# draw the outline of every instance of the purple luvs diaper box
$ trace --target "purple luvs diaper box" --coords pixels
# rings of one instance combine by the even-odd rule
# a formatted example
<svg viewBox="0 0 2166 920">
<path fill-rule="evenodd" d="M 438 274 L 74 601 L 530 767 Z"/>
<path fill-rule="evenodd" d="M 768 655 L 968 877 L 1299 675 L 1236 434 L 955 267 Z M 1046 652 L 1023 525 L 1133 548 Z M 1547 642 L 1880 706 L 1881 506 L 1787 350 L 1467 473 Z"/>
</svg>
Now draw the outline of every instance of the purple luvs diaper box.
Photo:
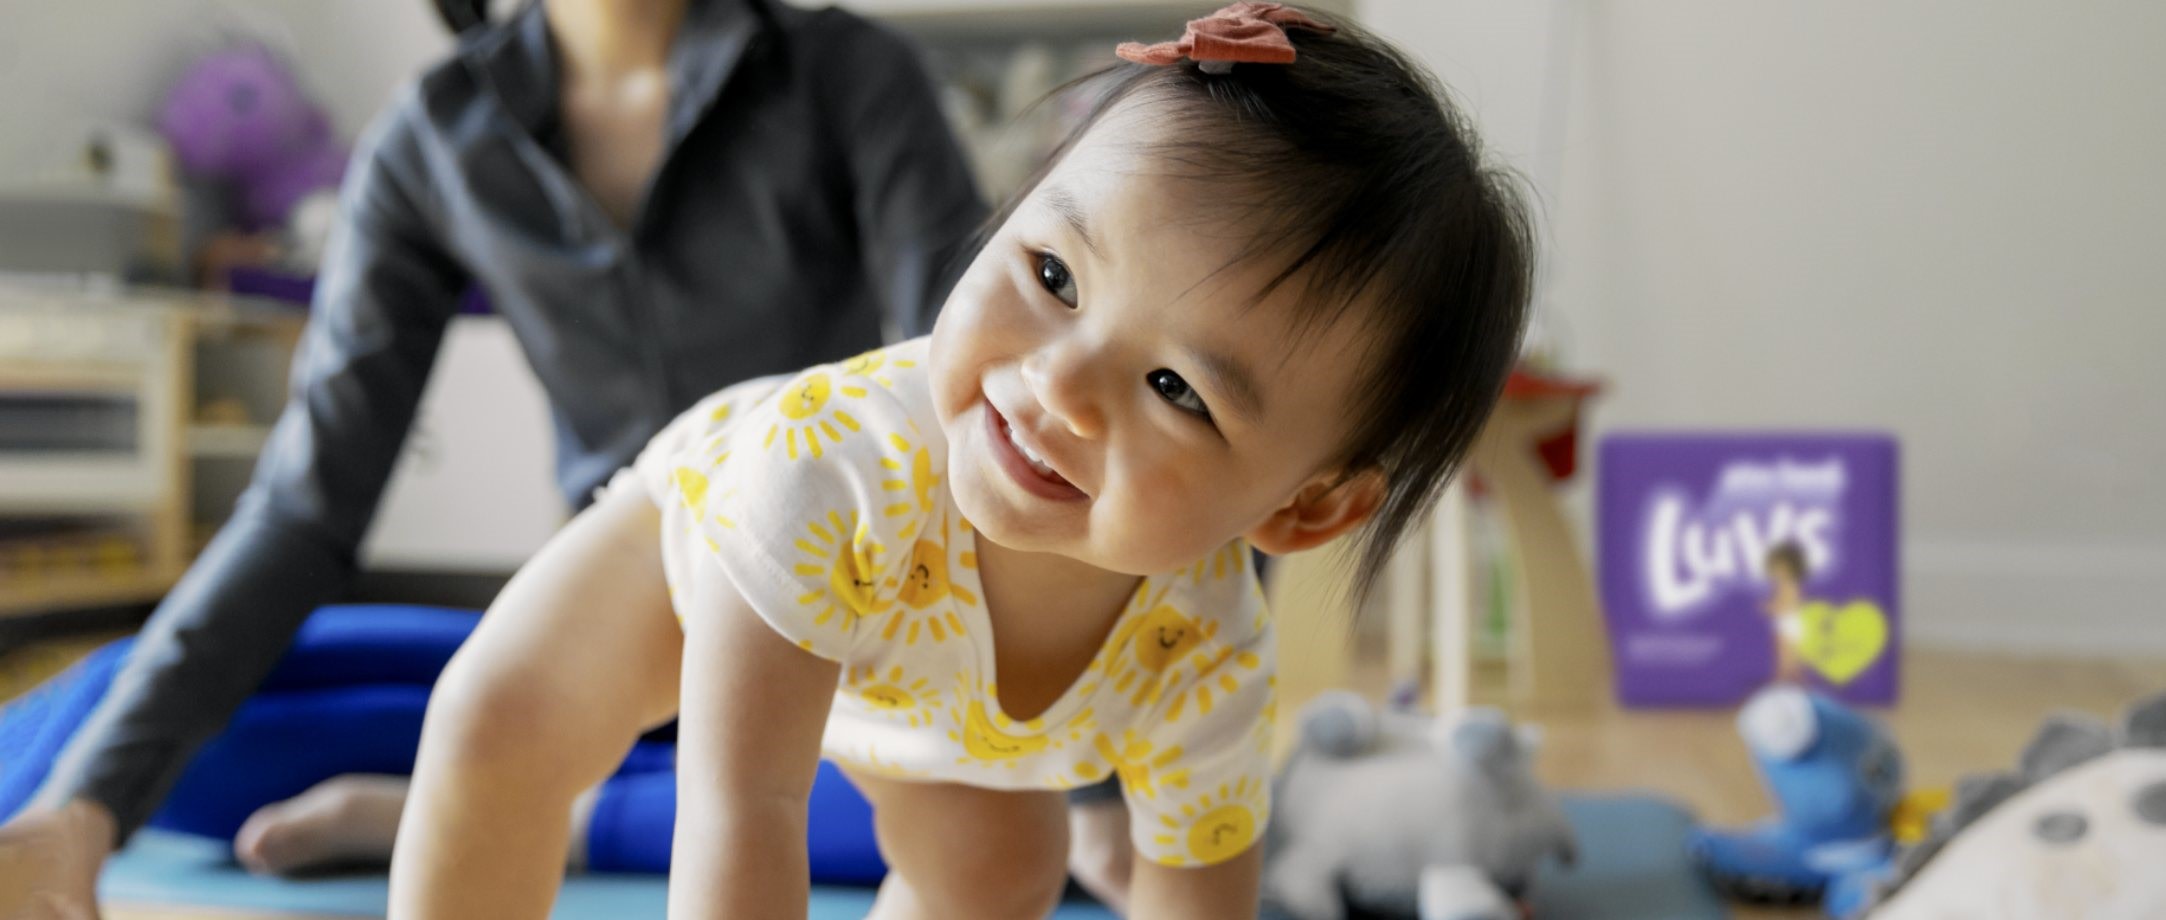
<svg viewBox="0 0 2166 920">
<path fill-rule="evenodd" d="M 1620 699 L 1632 706 L 1720 706 L 1734 704 L 1773 681 L 1816 687 L 1851 703 L 1892 704 L 1898 688 L 1899 632 L 1898 447 L 1892 437 L 1875 434 L 1716 434 L 1636 432 L 1606 435 L 1597 453 L 1598 575 Z"/>
</svg>

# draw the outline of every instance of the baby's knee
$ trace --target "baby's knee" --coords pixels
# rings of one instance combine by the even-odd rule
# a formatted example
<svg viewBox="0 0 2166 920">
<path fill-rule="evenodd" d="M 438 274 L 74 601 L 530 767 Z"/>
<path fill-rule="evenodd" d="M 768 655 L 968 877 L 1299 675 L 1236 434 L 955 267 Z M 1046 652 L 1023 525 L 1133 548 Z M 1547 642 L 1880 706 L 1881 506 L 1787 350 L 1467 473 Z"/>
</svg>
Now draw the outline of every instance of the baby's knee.
<svg viewBox="0 0 2166 920">
<path fill-rule="evenodd" d="M 551 691 L 547 685 L 479 667 L 460 668 L 457 661 L 443 673 L 430 698 L 424 734 L 459 748 L 462 758 L 478 762 L 517 761 L 548 750 L 558 743 L 550 731 L 559 721 L 552 717 Z"/>
<path fill-rule="evenodd" d="M 1000 871 L 989 874 L 981 892 L 972 899 L 982 905 L 984 917 L 1036 917 L 1048 915 L 1057 907 L 1065 888 L 1067 873 L 1064 861 L 1057 857 L 1012 861 Z"/>
<path fill-rule="evenodd" d="M 987 847 L 967 858 L 941 861 L 937 868 L 931 866 L 924 884 L 939 887 L 937 894 L 928 890 L 928 903 L 946 905 L 937 915 L 964 918 L 1044 917 L 1058 906 L 1068 878 L 1064 848 L 1056 844 L 1048 846 L 1011 846 Z M 919 880 L 912 879 L 913 888 L 919 886 Z"/>
<path fill-rule="evenodd" d="M 1124 810 L 1118 801 L 1104 805 L 1079 806 L 1072 810 L 1071 834 L 1067 869 L 1085 889 L 1100 900 L 1116 906 L 1124 904 L 1132 873 L 1133 850 L 1128 838 Z"/>
</svg>

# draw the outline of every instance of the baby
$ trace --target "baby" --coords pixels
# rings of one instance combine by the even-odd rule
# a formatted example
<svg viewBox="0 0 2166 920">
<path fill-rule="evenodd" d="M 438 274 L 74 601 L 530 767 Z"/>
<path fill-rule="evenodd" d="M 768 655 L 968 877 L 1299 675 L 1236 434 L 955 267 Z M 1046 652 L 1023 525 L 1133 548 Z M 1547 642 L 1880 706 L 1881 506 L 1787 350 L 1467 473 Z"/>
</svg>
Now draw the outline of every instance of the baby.
<svg viewBox="0 0 2166 920">
<path fill-rule="evenodd" d="M 514 578 L 438 683 L 393 863 L 393 916 L 542 917 L 550 910 L 579 793 L 608 775 L 643 729 L 679 717 L 679 796 L 669 903 L 672 917 L 802 918 L 806 911 L 805 800 L 820 757 L 839 763 L 872 803 L 889 873 L 872 913 L 879 918 L 1016 918 L 1046 914 L 1061 893 L 1068 832 L 1063 791 L 1118 775 L 1132 830 L 1131 916 L 1147 918 L 1254 918 L 1268 801 L 1275 648 L 1250 554 L 1302 551 L 1358 531 L 1363 585 L 1459 465 L 1515 357 L 1531 280 L 1527 216 L 1429 76 L 1377 39 L 1270 3 L 1239 3 L 1194 23 L 1179 42 L 1125 46 L 1090 117 L 999 216 L 928 338 L 715 394 L 681 417 Z"/>
</svg>

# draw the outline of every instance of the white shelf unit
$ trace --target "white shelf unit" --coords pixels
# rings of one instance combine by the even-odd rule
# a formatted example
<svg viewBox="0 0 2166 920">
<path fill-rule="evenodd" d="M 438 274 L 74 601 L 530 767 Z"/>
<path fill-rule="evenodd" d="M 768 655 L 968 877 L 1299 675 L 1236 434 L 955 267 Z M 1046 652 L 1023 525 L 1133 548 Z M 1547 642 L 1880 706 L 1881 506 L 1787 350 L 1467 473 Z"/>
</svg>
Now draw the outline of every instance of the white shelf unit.
<svg viewBox="0 0 2166 920">
<path fill-rule="evenodd" d="M 0 617 L 155 600 L 177 579 L 206 533 L 229 513 L 238 484 L 205 488 L 207 467 L 238 467 L 224 482 L 244 481 L 279 405 L 283 402 L 288 365 L 303 321 L 298 312 L 225 298 L 46 279 L 0 284 Z M 229 418 L 219 424 L 194 426 L 190 421 L 203 403 L 226 400 Z"/>
</svg>

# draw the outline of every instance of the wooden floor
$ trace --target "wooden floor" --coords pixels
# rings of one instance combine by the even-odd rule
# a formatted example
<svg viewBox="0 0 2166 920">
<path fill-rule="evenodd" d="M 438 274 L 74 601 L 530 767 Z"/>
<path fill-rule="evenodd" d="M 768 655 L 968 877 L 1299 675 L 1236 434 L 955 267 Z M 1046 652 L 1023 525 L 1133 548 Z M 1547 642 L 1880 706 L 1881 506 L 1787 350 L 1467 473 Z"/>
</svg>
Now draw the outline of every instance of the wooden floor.
<svg viewBox="0 0 2166 920">
<path fill-rule="evenodd" d="M 1948 785 L 1963 773 L 2009 766 L 2042 717 L 2062 708 L 2108 716 L 2139 696 L 2166 688 L 2166 662 L 2020 658 L 1913 651 L 1908 657 L 1902 704 L 1882 714 L 1899 738 L 1915 786 Z M 1558 788 L 1581 790 L 1643 790 L 1670 796 L 1713 824 L 1747 822 L 1763 815 L 1767 806 L 1728 712 L 1638 712 L 1605 706 L 1514 713 L 1543 726 L 1546 740 L 1539 764 L 1544 778 Z M 77 641 L 28 648 L 0 658 L 0 698 L 14 695 L 95 644 Z M 137 905 L 109 907 L 113 920 L 199 920 L 221 914 Z M 1740 912 L 1739 918 L 1815 917 L 1815 912 Z"/>
<path fill-rule="evenodd" d="M 2089 661 L 1987 656 L 1913 651 L 1907 656 L 1901 704 L 1878 714 L 1891 727 L 1904 754 L 1913 789 L 1949 786 L 1963 774 L 2010 767 L 2045 715 L 2063 709 L 2110 717 L 2137 698 L 2166 689 L 2166 661 Z M 1545 780 L 1559 788 L 1590 790 L 1641 789 L 1663 794 L 1687 806 L 1706 824 L 1744 823 L 1766 815 L 1769 806 L 1728 712 L 1635 712 L 1604 706 L 1590 710 L 1516 713 L 1544 725 L 1546 741 L 1539 766 Z M 1816 911 L 1738 911 L 1738 918 L 1805 918 L 1822 916 Z"/>
</svg>

